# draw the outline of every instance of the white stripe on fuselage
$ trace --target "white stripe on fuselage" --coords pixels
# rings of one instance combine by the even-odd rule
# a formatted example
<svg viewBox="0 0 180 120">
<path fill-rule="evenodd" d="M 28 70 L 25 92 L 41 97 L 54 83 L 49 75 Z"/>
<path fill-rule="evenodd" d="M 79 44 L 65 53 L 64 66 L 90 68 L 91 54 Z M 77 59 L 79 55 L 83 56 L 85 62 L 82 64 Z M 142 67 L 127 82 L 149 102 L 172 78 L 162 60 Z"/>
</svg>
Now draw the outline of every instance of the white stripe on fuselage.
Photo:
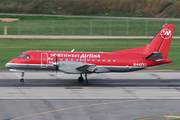
<svg viewBox="0 0 180 120">
<path fill-rule="evenodd" d="M 13 65 L 22 66 L 20 65 L 24 66 L 22 65 L 27 66 L 40 66 L 41 67 L 43 65 L 51 66 L 52 67 L 54 65 L 46 64 L 26 64 L 12 63 L 7 63 L 7 66 L 9 64 Z M 150 68 L 148 67 L 141 67 L 131 66 L 125 65 L 127 66 L 107 66 L 99 65 L 96 67 L 122 67 L 126 68 L 124 67 L 128 68 L 130 67 L 139 68 Z M 154 67 L 154 66 L 153 65 L 153 67 Z"/>
</svg>

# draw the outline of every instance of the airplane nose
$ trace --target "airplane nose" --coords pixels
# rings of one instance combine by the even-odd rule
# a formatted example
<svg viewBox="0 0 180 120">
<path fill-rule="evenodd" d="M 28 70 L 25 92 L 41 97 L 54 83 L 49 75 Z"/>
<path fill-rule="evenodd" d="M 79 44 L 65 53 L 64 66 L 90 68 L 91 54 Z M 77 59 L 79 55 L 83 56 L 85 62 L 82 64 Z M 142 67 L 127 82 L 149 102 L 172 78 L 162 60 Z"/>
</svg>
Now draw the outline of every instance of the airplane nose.
<svg viewBox="0 0 180 120">
<path fill-rule="evenodd" d="M 5 66 L 6 68 L 10 68 L 10 64 L 8 63 L 6 63 Z"/>
</svg>

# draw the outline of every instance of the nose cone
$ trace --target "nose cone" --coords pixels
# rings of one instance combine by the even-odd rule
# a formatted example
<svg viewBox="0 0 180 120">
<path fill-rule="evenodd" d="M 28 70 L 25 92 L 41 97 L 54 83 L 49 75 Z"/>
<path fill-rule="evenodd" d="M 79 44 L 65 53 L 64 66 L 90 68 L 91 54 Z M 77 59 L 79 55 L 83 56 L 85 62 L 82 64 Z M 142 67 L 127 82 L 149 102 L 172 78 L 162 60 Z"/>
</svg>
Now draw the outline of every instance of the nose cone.
<svg viewBox="0 0 180 120">
<path fill-rule="evenodd" d="M 14 65 L 15 62 L 16 64 L 18 59 L 16 58 L 12 60 L 5 64 L 6 69 L 7 68 L 10 68 L 11 69 Z"/>
<path fill-rule="evenodd" d="M 6 68 L 10 68 L 10 64 L 8 63 L 6 63 L 5 66 Z"/>
</svg>

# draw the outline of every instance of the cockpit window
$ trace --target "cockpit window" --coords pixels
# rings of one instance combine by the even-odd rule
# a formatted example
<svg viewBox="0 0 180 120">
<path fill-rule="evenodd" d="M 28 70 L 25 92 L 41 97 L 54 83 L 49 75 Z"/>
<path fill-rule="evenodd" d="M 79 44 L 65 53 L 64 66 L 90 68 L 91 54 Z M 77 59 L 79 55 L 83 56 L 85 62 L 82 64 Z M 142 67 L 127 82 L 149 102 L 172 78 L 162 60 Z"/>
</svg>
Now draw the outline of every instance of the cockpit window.
<svg viewBox="0 0 180 120">
<path fill-rule="evenodd" d="M 30 55 L 26 55 L 22 58 L 31 59 Z"/>
<path fill-rule="evenodd" d="M 24 54 L 22 54 L 17 57 L 20 58 L 24 57 Z"/>
</svg>

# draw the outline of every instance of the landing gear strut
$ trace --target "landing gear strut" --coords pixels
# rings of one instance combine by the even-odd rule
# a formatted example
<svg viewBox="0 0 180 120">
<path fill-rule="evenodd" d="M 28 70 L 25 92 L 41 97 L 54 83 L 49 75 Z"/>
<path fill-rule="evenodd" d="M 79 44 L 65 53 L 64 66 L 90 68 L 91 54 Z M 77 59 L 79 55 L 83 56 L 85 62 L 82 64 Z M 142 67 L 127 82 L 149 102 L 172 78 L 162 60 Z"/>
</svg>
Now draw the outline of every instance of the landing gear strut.
<svg viewBox="0 0 180 120">
<path fill-rule="evenodd" d="M 87 73 L 85 73 L 85 79 L 83 80 L 83 84 L 84 86 L 88 86 Z"/>
<path fill-rule="evenodd" d="M 82 73 L 78 79 L 78 81 L 83 83 L 84 86 L 88 86 L 87 73 L 85 73 L 85 80 L 82 75 Z"/>
<path fill-rule="evenodd" d="M 21 72 L 21 77 L 20 82 L 23 83 L 24 83 L 24 77 L 23 79 L 24 75 L 24 72 Z"/>
</svg>

